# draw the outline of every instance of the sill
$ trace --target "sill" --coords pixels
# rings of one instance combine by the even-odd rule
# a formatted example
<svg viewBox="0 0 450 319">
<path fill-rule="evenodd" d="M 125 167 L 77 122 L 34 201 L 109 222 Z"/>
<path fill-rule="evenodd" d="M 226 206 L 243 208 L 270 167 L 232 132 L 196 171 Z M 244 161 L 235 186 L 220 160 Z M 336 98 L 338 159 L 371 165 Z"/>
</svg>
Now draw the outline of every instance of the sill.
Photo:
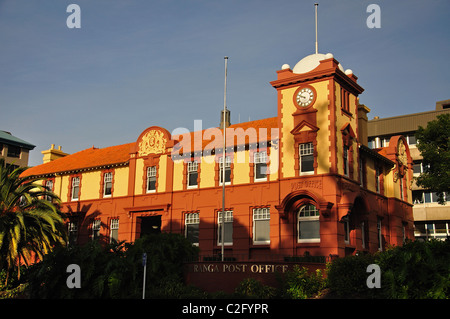
<svg viewBox="0 0 450 319">
<path fill-rule="evenodd" d="M 314 171 L 309 171 L 311 172 L 300 172 L 299 176 L 301 176 L 314 175 Z"/>
<path fill-rule="evenodd" d="M 198 187 L 198 185 L 194 185 L 190 186 L 187 186 L 187 189 L 197 189 Z"/>
<path fill-rule="evenodd" d="M 224 246 L 228 246 L 228 247 L 233 245 L 233 243 L 224 243 Z M 217 247 L 221 247 L 222 245 L 223 244 L 219 243 L 218 242 Z"/>
<path fill-rule="evenodd" d="M 253 243 L 251 247 L 252 248 L 270 248 L 270 241 L 266 242 L 253 242 Z"/>
<path fill-rule="evenodd" d="M 147 190 L 146 192 L 147 194 L 152 193 L 156 193 L 156 190 Z"/>
<path fill-rule="evenodd" d="M 298 239 L 297 242 L 299 244 L 310 243 L 314 244 L 315 243 L 320 243 L 320 239 Z"/>
<path fill-rule="evenodd" d="M 263 182 L 267 181 L 267 177 L 263 178 L 257 179 L 254 179 L 254 182 Z"/>
<path fill-rule="evenodd" d="M 71 200 L 72 202 L 79 201 L 79 198 L 71 198 Z"/>
</svg>

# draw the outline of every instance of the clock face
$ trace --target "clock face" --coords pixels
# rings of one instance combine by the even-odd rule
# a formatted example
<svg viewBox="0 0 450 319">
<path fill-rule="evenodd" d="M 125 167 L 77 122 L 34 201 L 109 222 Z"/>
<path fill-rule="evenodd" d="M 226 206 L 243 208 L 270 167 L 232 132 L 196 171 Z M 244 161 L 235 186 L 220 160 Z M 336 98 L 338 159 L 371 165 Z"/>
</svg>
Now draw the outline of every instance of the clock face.
<svg viewBox="0 0 450 319">
<path fill-rule="evenodd" d="M 308 88 L 302 88 L 298 93 L 296 97 L 296 101 L 298 105 L 302 107 L 306 107 L 310 105 L 313 102 L 314 98 L 314 93 L 312 89 Z"/>
</svg>

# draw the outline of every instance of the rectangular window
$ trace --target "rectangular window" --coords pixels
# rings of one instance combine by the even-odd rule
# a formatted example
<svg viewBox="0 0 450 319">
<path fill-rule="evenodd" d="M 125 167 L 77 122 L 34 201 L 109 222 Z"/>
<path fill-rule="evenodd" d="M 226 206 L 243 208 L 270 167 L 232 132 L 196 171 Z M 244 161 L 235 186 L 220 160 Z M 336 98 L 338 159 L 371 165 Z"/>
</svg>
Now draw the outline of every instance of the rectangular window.
<svg viewBox="0 0 450 319">
<path fill-rule="evenodd" d="M 348 154 L 349 148 L 346 146 L 343 147 L 343 151 L 344 169 L 344 174 L 345 176 L 349 176 L 349 165 Z"/>
<path fill-rule="evenodd" d="M 8 149 L 7 156 L 9 157 L 20 158 L 21 150 L 21 148 L 17 146 L 9 145 L 8 144 Z"/>
<path fill-rule="evenodd" d="M 298 242 L 303 243 L 320 242 L 320 227 L 319 212 L 315 206 L 311 204 L 308 204 L 301 207 L 297 215 L 298 219 Z"/>
<path fill-rule="evenodd" d="M 80 178 L 78 177 L 73 177 L 72 180 L 72 186 L 71 199 L 74 200 L 78 200 L 79 198 L 79 190 Z"/>
<path fill-rule="evenodd" d="M 314 148 L 313 143 L 309 142 L 311 143 L 304 143 L 299 145 L 300 168 L 300 175 L 314 174 Z"/>
<path fill-rule="evenodd" d="M 381 185 L 380 168 L 378 167 L 376 167 L 376 189 L 377 193 L 381 193 Z"/>
<path fill-rule="evenodd" d="M 383 250 L 383 244 L 382 231 L 382 227 L 381 218 L 378 218 L 377 221 L 377 225 L 378 243 L 378 250 L 381 251 Z"/>
<path fill-rule="evenodd" d="M 189 213 L 185 215 L 185 236 L 193 245 L 198 246 L 199 244 L 199 224 L 200 222 L 199 213 Z"/>
<path fill-rule="evenodd" d="M 152 166 L 147 168 L 147 192 L 155 192 L 156 190 L 156 178 L 157 170 L 156 166 Z"/>
<path fill-rule="evenodd" d="M 197 161 L 194 161 L 187 163 L 188 185 L 187 183 L 188 188 L 193 188 L 197 187 L 198 183 L 198 163 Z"/>
<path fill-rule="evenodd" d="M 268 152 L 264 151 L 262 152 L 258 152 L 254 153 L 254 180 L 257 181 L 267 180 L 267 153 Z"/>
<path fill-rule="evenodd" d="M 111 196 L 112 192 L 112 173 L 110 172 L 108 172 L 104 174 L 104 191 L 103 193 L 104 197 L 108 197 Z"/>
<path fill-rule="evenodd" d="M 366 249 L 366 223 L 367 222 L 363 221 L 361 223 L 361 238 L 362 248 Z"/>
<path fill-rule="evenodd" d="M 100 236 L 101 220 L 94 220 L 92 223 L 92 240 L 100 239 L 99 238 Z"/>
<path fill-rule="evenodd" d="M 114 243 L 118 241 L 119 220 L 120 219 L 112 219 L 110 222 L 110 243 Z"/>
<path fill-rule="evenodd" d="M 253 210 L 253 244 L 270 244 L 270 213 L 269 208 L 257 208 Z"/>
<path fill-rule="evenodd" d="M 77 243 L 78 230 L 78 226 L 76 222 L 69 222 L 68 225 L 68 237 L 69 245 L 73 245 Z"/>
<path fill-rule="evenodd" d="M 350 227 L 349 218 L 350 217 L 346 216 L 344 218 L 343 216 L 344 232 L 344 241 L 346 244 L 350 244 Z"/>
<path fill-rule="evenodd" d="M 231 211 L 227 211 L 225 212 L 224 225 L 224 245 L 232 245 L 233 241 L 233 212 Z M 219 211 L 218 216 L 218 245 L 222 245 L 222 217 L 223 213 Z"/>
<path fill-rule="evenodd" d="M 227 184 L 231 182 L 231 158 L 228 156 L 226 156 L 225 163 L 225 184 Z M 220 184 L 222 184 L 223 178 L 223 157 L 221 157 L 219 161 L 219 176 L 220 176 L 219 180 Z"/>
<path fill-rule="evenodd" d="M 45 186 L 45 187 L 48 192 L 52 192 L 53 190 L 53 180 L 47 180 Z M 48 201 L 52 201 L 52 197 L 50 196 L 45 196 L 46 200 Z"/>
</svg>

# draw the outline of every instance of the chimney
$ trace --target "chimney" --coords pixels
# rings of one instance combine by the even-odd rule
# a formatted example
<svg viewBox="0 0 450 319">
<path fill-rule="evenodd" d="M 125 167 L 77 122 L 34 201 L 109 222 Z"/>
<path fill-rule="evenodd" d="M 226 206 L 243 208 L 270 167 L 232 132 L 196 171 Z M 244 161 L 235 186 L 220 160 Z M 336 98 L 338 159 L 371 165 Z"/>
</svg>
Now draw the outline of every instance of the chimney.
<svg viewBox="0 0 450 319">
<path fill-rule="evenodd" d="M 226 128 L 230 126 L 231 125 L 230 118 L 230 112 L 227 108 L 226 110 L 225 119 L 225 126 Z M 219 128 L 222 129 L 223 129 L 223 116 L 224 111 L 222 109 L 221 114 L 220 124 Z"/>
<path fill-rule="evenodd" d="M 368 146 L 368 119 L 367 115 L 370 111 L 370 109 L 363 104 L 359 104 L 358 107 L 358 139 L 360 143 L 366 146 Z"/>
<path fill-rule="evenodd" d="M 61 147 L 62 146 L 58 146 L 58 149 L 55 149 L 55 144 L 51 144 L 51 148 L 48 150 L 47 150 L 40 152 L 44 155 L 43 158 L 43 162 L 44 164 L 63 157 L 69 155 L 66 153 L 62 152 Z"/>
</svg>

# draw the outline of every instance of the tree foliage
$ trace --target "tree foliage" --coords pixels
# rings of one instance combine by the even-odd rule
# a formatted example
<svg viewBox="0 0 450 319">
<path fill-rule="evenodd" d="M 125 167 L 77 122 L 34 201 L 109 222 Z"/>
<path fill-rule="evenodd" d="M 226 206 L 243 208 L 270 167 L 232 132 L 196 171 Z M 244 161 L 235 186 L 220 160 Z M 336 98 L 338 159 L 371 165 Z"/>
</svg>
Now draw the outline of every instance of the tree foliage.
<svg viewBox="0 0 450 319">
<path fill-rule="evenodd" d="M 59 200 L 57 196 L 37 183 L 37 178 L 24 178 L 20 176 L 27 168 L 21 167 L 13 169 L 12 165 L 5 165 L 4 159 L 0 159 L 0 269 L 6 269 L 8 274 L 23 263 L 28 264 L 42 258 L 56 246 L 64 245 L 66 241 L 66 234 L 63 217 L 59 209 Z"/>
<path fill-rule="evenodd" d="M 444 193 L 450 193 L 450 113 L 438 115 L 437 119 L 429 122 L 426 128 L 420 127 L 416 133 L 416 137 L 418 141 L 417 146 L 423 158 L 423 165 L 427 169 L 417 179 L 417 185 L 429 189 L 437 194 L 439 203 L 444 205 Z"/>
</svg>

